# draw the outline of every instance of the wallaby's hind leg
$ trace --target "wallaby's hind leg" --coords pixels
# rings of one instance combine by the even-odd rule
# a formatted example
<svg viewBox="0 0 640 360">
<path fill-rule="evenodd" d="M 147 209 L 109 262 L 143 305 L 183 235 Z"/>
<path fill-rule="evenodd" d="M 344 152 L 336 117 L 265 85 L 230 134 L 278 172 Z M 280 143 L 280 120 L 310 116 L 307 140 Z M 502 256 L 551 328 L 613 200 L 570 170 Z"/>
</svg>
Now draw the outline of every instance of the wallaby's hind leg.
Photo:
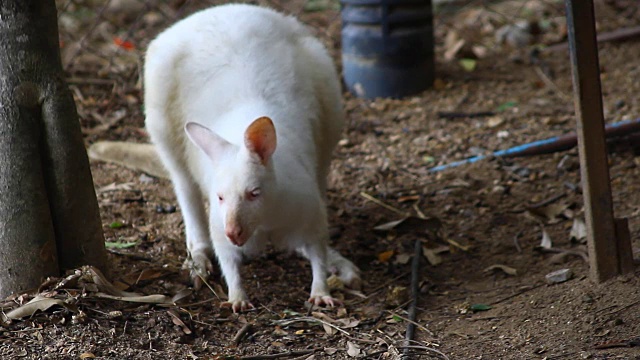
<svg viewBox="0 0 640 360">
<path fill-rule="evenodd" d="M 328 248 L 327 255 L 328 268 L 329 272 L 336 274 L 344 284 L 350 288 L 357 290 L 360 290 L 361 286 L 360 270 L 349 260 L 342 256 L 339 252 L 332 248 Z"/>
</svg>

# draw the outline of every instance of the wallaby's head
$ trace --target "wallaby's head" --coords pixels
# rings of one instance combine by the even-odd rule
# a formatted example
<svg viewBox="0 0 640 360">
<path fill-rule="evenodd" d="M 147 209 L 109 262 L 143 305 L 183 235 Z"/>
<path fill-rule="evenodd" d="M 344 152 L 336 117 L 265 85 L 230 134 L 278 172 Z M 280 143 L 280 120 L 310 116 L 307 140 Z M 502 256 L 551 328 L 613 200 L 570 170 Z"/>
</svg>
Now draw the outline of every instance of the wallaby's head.
<svg viewBox="0 0 640 360">
<path fill-rule="evenodd" d="M 244 134 L 244 144 L 240 146 L 230 143 L 206 127 L 192 122 L 186 124 L 185 129 L 189 137 L 208 157 L 211 161 L 212 167 L 212 178 L 209 187 L 209 196 L 212 207 L 218 204 L 226 237 L 234 244 L 238 246 L 244 245 L 262 223 L 266 207 L 266 200 L 273 195 L 274 185 L 273 168 L 271 164 L 271 157 L 276 147 L 276 135 L 273 123 L 268 117 L 261 117 L 254 121 L 246 130 Z"/>
</svg>

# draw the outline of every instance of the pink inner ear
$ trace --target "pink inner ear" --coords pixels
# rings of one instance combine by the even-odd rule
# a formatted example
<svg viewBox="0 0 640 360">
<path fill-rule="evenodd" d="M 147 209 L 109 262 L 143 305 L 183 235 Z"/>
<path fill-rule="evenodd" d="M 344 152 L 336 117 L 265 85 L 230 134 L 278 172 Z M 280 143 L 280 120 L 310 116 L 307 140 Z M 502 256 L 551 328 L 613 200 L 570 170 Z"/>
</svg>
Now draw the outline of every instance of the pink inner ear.
<svg viewBox="0 0 640 360">
<path fill-rule="evenodd" d="M 245 144 L 249 150 L 255 153 L 260 157 L 262 164 L 266 164 L 275 150 L 276 146 L 276 135 L 274 126 L 272 120 L 267 117 L 261 117 L 257 119 L 249 126 L 245 132 Z"/>
</svg>

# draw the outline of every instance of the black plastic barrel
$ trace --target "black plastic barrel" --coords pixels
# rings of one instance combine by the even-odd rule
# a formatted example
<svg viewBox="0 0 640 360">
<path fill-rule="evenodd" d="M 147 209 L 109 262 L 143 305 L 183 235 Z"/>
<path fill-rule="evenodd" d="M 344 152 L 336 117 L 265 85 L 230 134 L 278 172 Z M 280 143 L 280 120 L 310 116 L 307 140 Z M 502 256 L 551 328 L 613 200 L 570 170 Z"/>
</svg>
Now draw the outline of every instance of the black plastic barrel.
<svg viewBox="0 0 640 360">
<path fill-rule="evenodd" d="M 432 86 L 434 75 L 434 53 L 433 20 L 431 0 L 341 0 L 342 8 L 342 56 L 344 81 L 350 91 L 359 97 L 367 98 L 384 97 L 399 98 L 417 93 Z"/>
</svg>

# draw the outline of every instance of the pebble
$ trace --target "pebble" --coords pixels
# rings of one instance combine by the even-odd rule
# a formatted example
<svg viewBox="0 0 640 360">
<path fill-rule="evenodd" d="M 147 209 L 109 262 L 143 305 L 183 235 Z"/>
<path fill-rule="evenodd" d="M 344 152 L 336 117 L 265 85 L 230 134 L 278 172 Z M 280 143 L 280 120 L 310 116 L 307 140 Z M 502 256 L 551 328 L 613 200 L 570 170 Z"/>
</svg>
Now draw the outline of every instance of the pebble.
<svg viewBox="0 0 640 360">
<path fill-rule="evenodd" d="M 572 278 L 573 274 L 571 270 L 572 269 L 562 269 L 550 273 L 545 276 L 547 283 L 552 284 L 556 284 L 561 283 L 567 281 Z"/>
</svg>

